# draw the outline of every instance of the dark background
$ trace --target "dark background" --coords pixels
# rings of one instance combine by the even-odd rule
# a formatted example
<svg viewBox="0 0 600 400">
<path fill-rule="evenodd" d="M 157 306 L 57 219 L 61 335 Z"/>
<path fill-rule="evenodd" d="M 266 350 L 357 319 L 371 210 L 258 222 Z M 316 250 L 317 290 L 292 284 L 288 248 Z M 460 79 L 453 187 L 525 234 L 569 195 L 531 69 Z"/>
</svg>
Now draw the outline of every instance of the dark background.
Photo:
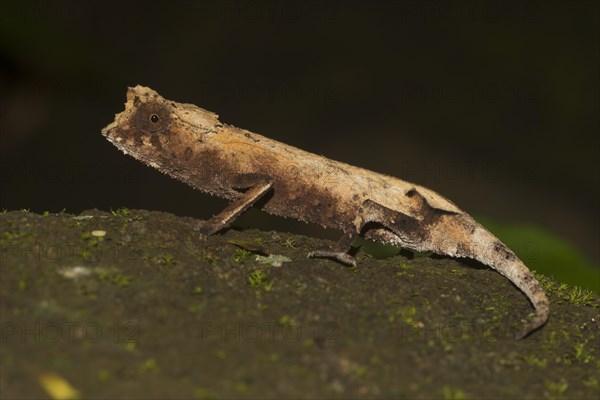
<svg viewBox="0 0 600 400">
<path fill-rule="evenodd" d="M 443 194 L 469 213 L 498 221 L 534 224 L 575 244 L 593 263 L 598 264 L 599 220 L 598 116 L 599 102 L 599 10 L 597 2 L 432 2 L 366 3 L 358 2 L 228 3 L 0 2 L 0 50 L 1 208 L 77 212 L 87 209 L 142 208 L 204 218 L 223 208 L 226 202 L 196 192 L 122 154 L 99 134 L 124 107 L 126 87 L 143 83 L 169 99 L 196 104 L 219 114 L 223 121 L 338 160 L 419 183 Z M 239 221 L 239 225 L 337 237 L 337 233 L 252 211 Z"/>
</svg>

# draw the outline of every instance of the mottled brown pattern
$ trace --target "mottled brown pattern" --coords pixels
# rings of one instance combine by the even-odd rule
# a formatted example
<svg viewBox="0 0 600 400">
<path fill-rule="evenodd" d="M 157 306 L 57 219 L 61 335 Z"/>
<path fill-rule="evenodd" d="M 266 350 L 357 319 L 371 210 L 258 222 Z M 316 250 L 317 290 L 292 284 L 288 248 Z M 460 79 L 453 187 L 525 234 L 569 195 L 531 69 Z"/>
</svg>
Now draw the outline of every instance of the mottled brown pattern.
<svg viewBox="0 0 600 400">
<path fill-rule="evenodd" d="M 349 247 L 354 237 L 359 234 L 376 241 L 419 251 L 431 251 L 449 256 L 473 258 L 489 266 L 508 278 L 528 296 L 538 313 L 522 332 L 524 336 L 543 325 L 548 318 L 548 301 L 537 280 L 513 252 L 450 201 L 427 188 L 389 176 L 328 159 L 220 122 L 217 115 L 193 105 L 165 100 L 150 88 L 138 86 L 128 90 L 126 108 L 102 132 L 113 144 L 127 154 L 199 190 L 231 200 L 230 206 L 198 229 L 211 234 L 226 226 L 248 207 L 253 205 L 269 213 L 341 230 L 344 234 L 337 248 Z M 337 260 L 354 263 L 352 256 L 336 253 Z M 320 253 L 332 255 L 332 250 Z"/>
</svg>

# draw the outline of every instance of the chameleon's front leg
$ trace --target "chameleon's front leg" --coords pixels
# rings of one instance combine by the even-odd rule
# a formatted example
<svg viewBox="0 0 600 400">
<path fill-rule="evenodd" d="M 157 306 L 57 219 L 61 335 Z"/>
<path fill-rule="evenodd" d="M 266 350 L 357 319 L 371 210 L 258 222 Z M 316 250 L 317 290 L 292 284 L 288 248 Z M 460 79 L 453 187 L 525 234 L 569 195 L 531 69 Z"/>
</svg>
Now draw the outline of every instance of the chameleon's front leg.
<svg viewBox="0 0 600 400">
<path fill-rule="evenodd" d="M 233 186 L 237 189 L 244 189 L 248 188 L 239 199 L 232 201 L 231 204 L 219 213 L 208 220 L 200 222 L 195 226 L 194 230 L 199 231 L 202 235 L 209 236 L 231 225 L 234 220 L 263 196 L 267 193 L 272 186 L 273 182 L 270 178 L 262 176 L 247 175 L 239 178 L 240 182 Z"/>
</svg>

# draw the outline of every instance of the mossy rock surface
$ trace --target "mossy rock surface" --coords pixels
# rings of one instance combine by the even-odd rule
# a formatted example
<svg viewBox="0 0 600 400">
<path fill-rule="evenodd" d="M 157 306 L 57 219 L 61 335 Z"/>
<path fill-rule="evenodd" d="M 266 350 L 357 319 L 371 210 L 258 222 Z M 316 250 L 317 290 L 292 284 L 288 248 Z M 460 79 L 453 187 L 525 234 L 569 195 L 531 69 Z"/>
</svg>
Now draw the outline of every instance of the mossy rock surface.
<svg viewBox="0 0 600 400">
<path fill-rule="evenodd" d="M 112 213 L 92 210 L 77 216 L 64 213 L 41 215 L 18 210 L 0 214 L 1 263 L 0 276 L 0 304 L 2 331 L 0 354 L 0 394 L 2 398 L 49 398 L 48 376 L 53 376 L 56 391 L 63 379 L 71 390 L 70 395 L 85 398 L 438 398 L 450 399 L 477 398 L 599 398 L 599 377 L 598 296 L 540 276 L 551 300 L 551 318 L 546 326 L 523 341 L 513 339 L 532 309 L 525 296 L 497 272 L 462 260 L 405 254 L 379 260 L 358 252 L 359 267 L 353 269 L 325 259 L 306 259 L 309 251 L 329 245 L 323 240 L 285 233 L 235 229 L 201 240 L 193 230 L 196 220 L 159 212 L 120 210 Z"/>
</svg>

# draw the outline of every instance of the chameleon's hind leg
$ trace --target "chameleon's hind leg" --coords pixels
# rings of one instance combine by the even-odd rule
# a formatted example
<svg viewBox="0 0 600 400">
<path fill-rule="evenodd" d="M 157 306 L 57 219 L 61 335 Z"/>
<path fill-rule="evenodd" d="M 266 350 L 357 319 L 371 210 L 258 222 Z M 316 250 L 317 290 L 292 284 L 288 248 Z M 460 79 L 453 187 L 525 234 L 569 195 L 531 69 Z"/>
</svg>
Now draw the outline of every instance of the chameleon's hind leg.
<svg viewBox="0 0 600 400">
<path fill-rule="evenodd" d="M 344 234 L 336 244 L 329 249 L 325 250 L 317 250 L 309 253 L 308 256 L 310 258 L 316 257 L 321 258 L 332 258 L 336 259 L 341 262 L 348 265 L 356 266 L 356 260 L 353 256 L 348 253 L 351 248 L 352 244 L 359 235 L 358 232 L 349 231 L 344 233 Z"/>
<path fill-rule="evenodd" d="M 374 223 L 393 232 L 398 232 L 398 225 L 402 225 L 406 218 L 411 218 L 401 213 L 397 212 L 371 200 L 367 199 L 363 203 L 354 221 L 338 242 L 330 249 L 314 251 L 308 254 L 308 257 L 320 257 L 333 258 L 343 263 L 355 266 L 356 262 L 355 258 L 348 253 L 352 244 L 355 240 L 363 231 L 367 224 Z"/>
</svg>

